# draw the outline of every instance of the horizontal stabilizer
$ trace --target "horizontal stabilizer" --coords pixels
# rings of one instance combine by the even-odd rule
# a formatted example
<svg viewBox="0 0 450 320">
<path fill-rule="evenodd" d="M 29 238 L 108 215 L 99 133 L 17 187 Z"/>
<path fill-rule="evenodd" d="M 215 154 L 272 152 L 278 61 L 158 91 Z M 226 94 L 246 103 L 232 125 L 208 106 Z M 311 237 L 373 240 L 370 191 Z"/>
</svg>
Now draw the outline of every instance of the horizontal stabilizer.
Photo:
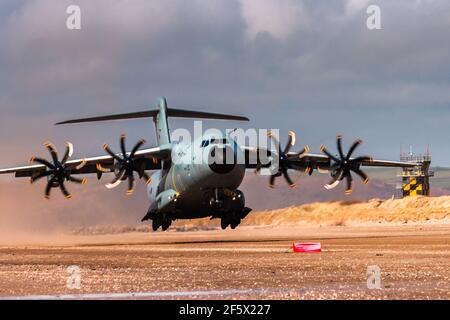
<svg viewBox="0 0 450 320">
<path fill-rule="evenodd" d="M 60 122 L 55 124 L 58 125 L 91 122 L 106 121 L 117 120 L 132 119 L 147 118 L 155 118 L 158 114 L 160 110 L 148 110 L 150 111 L 145 111 L 113 115 L 109 115 L 94 117 L 77 119 Z M 209 119 L 226 120 L 249 121 L 248 117 L 237 116 L 225 114 L 212 113 L 187 110 L 173 109 L 168 108 L 166 113 L 168 117 L 190 118 Z"/>
</svg>

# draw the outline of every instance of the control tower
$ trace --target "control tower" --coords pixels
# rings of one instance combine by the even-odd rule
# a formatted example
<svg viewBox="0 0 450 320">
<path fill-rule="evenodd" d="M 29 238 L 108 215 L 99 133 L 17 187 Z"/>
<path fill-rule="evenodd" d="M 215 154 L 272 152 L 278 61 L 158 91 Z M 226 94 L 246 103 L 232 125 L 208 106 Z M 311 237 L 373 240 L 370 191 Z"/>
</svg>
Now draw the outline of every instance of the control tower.
<svg viewBox="0 0 450 320">
<path fill-rule="evenodd" d="M 421 164 L 412 168 L 403 168 L 399 176 L 401 180 L 401 197 L 405 197 L 418 195 L 429 196 L 430 194 L 430 185 L 429 178 L 434 176 L 434 172 L 429 170 L 431 161 L 431 155 L 427 149 L 426 155 L 417 155 L 412 152 L 412 148 L 410 148 L 410 152 L 406 153 L 400 152 L 400 161 L 405 162 L 417 163 Z"/>
</svg>

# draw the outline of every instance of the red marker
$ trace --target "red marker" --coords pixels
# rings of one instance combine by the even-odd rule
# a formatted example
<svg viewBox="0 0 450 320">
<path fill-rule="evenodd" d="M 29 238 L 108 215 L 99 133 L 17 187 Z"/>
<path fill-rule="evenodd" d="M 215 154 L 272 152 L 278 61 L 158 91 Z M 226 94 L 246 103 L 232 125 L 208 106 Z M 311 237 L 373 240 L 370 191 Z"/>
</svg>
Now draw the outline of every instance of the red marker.
<svg viewBox="0 0 450 320">
<path fill-rule="evenodd" d="M 293 251 L 294 253 L 311 252 L 315 253 L 317 252 L 321 252 L 321 243 L 319 242 L 309 242 L 307 243 L 294 243 L 293 246 Z"/>
</svg>

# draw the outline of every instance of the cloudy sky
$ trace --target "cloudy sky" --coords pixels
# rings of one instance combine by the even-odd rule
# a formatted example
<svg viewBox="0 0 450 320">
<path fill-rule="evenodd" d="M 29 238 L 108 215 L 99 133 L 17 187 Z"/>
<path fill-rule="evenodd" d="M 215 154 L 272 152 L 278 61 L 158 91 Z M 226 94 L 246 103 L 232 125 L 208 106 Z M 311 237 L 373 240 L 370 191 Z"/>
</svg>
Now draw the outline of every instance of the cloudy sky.
<svg viewBox="0 0 450 320">
<path fill-rule="evenodd" d="M 334 148 L 335 135 L 342 132 L 347 143 L 358 137 L 366 141 L 361 151 L 383 159 L 398 159 L 400 147 L 412 145 L 422 153 L 430 143 L 435 165 L 450 166 L 450 2 L 446 0 L 405 0 L 389 1 L 341 0 L 337 1 L 297 0 L 84 0 L 1 0 L 0 8 L 0 167 L 25 163 L 32 154 L 43 154 L 42 142 L 48 139 L 60 146 L 66 139 L 76 143 L 76 155 L 81 156 L 102 154 L 101 145 L 106 142 L 116 145 L 120 132 L 127 132 L 131 141 L 143 137 L 155 142 L 151 120 L 143 120 L 62 127 L 52 126 L 57 121 L 75 117 L 143 110 L 151 107 L 157 96 L 166 96 L 170 106 L 245 115 L 253 120 L 245 127 L 278 128 L 286 134 L 288 129 L 297 131 L 299 144 L 309 144 L 316 151 L 322 142 Z M 81 30 L 68 30 L 66 9 L 71 3 L 81 7 Z M 371 3 L 381 7 L 381 30 L 368 30 L 366 9 Z M 173 120 L 172 127 L 192 127 L 190 120 Z M 242 124 L 230 123 L 227 127 L 236 127 Z"/>
</svg>

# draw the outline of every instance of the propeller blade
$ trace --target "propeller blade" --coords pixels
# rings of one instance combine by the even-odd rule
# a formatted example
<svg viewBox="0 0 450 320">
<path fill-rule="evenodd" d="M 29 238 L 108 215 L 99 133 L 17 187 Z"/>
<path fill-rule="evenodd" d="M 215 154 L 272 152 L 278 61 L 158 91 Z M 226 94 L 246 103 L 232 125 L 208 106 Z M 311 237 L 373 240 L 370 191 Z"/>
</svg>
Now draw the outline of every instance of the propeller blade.
<svg viewBox="0 0 450 320">
<path fill-rule="evenodd" d="M 329 170 L 324 169 L 320 168 L 317 164 L 317 171 L 322 174 L 330 173 L 329 172 Z"/>
<path fill-rule="evenodd" d="M 333 189 L 339 185 L 340 181 L 341 180 L 335 179 L 333 178 L 328 184 L 324 185 L 325 189 L 329 190 Z"/>
<path fill-rule="evenodd" d="M 352 192 L 352 179 L 351 174 L 347 175 L 346 176 L 347 190 L 346 188 L 345 193 L 347 195 L 350 195 Z"/>
<path fill-rule="evenodd" d="M 72 197 L 72 196 L 68 191 L 65 186 L 64 182 L 61 181 L 59 184 L 60 189 L 65 197 L 67 199 L 71 199 Z"/>
<path fill-rule="evenodd" d="M 121 161 L 123 160 L 113 152 L 110 148 L 108 144 L 104 144 L 103 147 L 104 150 L 111 156 L 115 159 L 120 162 Z"/>
<path fill-rule="evenodd" d="M 45 197 L 46 199 L 50 199 L 51 189 L 53 188 L 53 184 L 55 180 L 55 178 L 51 178 L 47 183 L 45 191 Z"/>
<path fill-rule="evenodd" d="M 121 179 L 118 179 L 113 182 L 109 183 L 105 185 L 107 187 L 105 188 L 112 189 L 113 189 L 120 185 L 122 181 Z"/>
<path fill-rule="evenodd" d="M 272 141 L 275 145 L 276 146 L 278 146 L 278 151 L 280 156 L 281 152 L 281 146 L 278 140 L 273 134 L 270 130 L 267 134 L 269 138 L 270 137 Z"/>
<path fill-rule="evenodd" d="M 80 170 L 86 166 L 87 162 L 85 159 L 83 159 L 78 166 L 75 167 L 76 170 Z"/>
<path fill-rule="evenodd" d="M 47 142 L 44 145 L 50 153 L 53 160 L 53 163 L 56 164 L 59 162 L 58 159 L 58 157 L 56 149 L 51 143 Z"/>
<path fill-rule="evenodd" d="M 298 154 L 298 157 L 301 158 L 310 151 L 310 148 L 307 144 L 302 151 Z"/>
<path fill-rule="evenodd" d="M 122 181 L 123 177 L 125 173 L 125 169 L 122 169 L 119 173 L 117 177 L 115 177 L 111 183 L 106 184 L 106 188 L 111 189 L 113 189 L 120 185 L 120 184 Z"/>
<path fill-rule="evenodd" d="M 329 152 L 328 151 L 323 144 L 320 147 L 320 151 L 322 152 L 335 162 L 339 162 L 339 159 L 338 159 L 333 155 Z"/>
<path fill-rule="evenodd" d="M 363 180 L 364 184 L 367 184 L 369 181 L 369 177 L 368 179 L 367 173 L 366 175 L 361 169 L 357 168 L 352 170 Z"/>
<path fill-rule="evenodd" d="M 292 180 L 289 175 L 287 171 L 283 171 L 283 173 L 282 173 L 285 179 L 291 188 L 295 188 L 296 186 L 296 185 Z"/>
<path fill-rule="evenodd" d="M 73 146 L 73 144 L 69 142 L 66 142 L 66 151 L 63 158 L 61 162 L 62 164 L 66 164 L 67 160 L 71 157 L 72 157 L 74 149 Z"/>
<path fill-rule="evenodd" d="M 284 154 L 287 154 L 295 144 L 296 142 L 296 137 L 294 132 L 293 131 L 289 131 L 288 136 L 288 141 L 284 150 Z"/>
<path fill-rule="evenodd" d="M 269 187 L 273 189 L 275 186 L 274 182 L 275 184 L 276 175 L 271 175 L 269 181 Z"/>
<path fill-rule="evenodd" d="M 361 144 L 362 144 L 363 141 L 361 139 L 357 139 L 352 145 L 349 150 L 347 154 L 346 159 L 349 160 L 351 156 L 357 147 Z"/>
<path fill-rule="evenodd" d="M 312 166 L 308 165 L 305 169 L 305 173 L 311 176 L 313 174 L 313 170 L 314 170 Z"/>
<path fill-rule="evenodd" d="M 134 183 L 135 181 L 134 176 L 132 173 L 128 178 L 128 186 L 127 195 L 132 195 L 134 192 Z"/>
<path fill-rule="evenodd" d="M 126 138 L 126 134 L 121 134 L 120 139 L 120 146 L 122 153 L 123 156 L 125 157 L 127 153 L 126 150 L 125 142 Z"/>
<path fill-rule="evenodd" d="M 34 163 L 38 163 L 44 165 L 50 169 L 54 169 L 55 167 L 55 166 L 46 160 L 45 159 L 32 157 L 30 160 L 30 162 Z"/>
<path fill-rule="evenodd" d="M 344 155 L 342 149 L 342 135 L 337 135 L 336 139 L 337 141 L 337 146 L 339 155 L 341 159 L 344 159 Z"/>
<path fill-rule="evenodd" d="M 294 155 L 287 156 L 290 161 L 292 161 L 303 158 L 310 150 L 310 148 L 309 146 L 305 146 L 302 151 L 299 152 Z"/>
<path fill-rule="evenodd" d="M 327 190 L 329 190 L 333 189 L 337 186 L 338 186 L 343 176 L 343 171 L 341 168 L 337 168 L 335 173 L 331 176 L 332 178 L 330 182 L 324 186 Z M 333 168 L 333 166 L 331 169 L 332 172 Z"/>
<path fill-rule="evenodd" d="M 32 184 L 45 177 L 47 177 L 53 174 L 53 172 L 51 171 L 47 171 L 43 172 L 39 172 L 38 174 L 34 175 L 30 178 L 30 183 Z"/>
<path fill-rule="evenodd" d="M 134 147 L 131 152 L 130 157 L 133 158 L 138 150 L 146 143 L 146 140 L 143 139 L 139 141 Z"/>
<path fill-rule="evenodd" d="M 146 185 L 149 185 L 150 184 L 152 180 L 150 176 L 145 172 L 144 172 L 142 176 L 145 180 Z"/>
<path fill-rule="evenodd" d="M 69 176 L 68 180 L 75 183 L 84 185 L 85 184 L 87 183 L 87 179 L 81 179 L 70 176 Z"/>
<path fill-rule="evenodd" d="M 102 163 L 97 163 L 96 166 L 97 171 L 103 173 L 108 173 L 112 171 L 110 170 L 105 168 L 100 164 Z"/>
</svg>

